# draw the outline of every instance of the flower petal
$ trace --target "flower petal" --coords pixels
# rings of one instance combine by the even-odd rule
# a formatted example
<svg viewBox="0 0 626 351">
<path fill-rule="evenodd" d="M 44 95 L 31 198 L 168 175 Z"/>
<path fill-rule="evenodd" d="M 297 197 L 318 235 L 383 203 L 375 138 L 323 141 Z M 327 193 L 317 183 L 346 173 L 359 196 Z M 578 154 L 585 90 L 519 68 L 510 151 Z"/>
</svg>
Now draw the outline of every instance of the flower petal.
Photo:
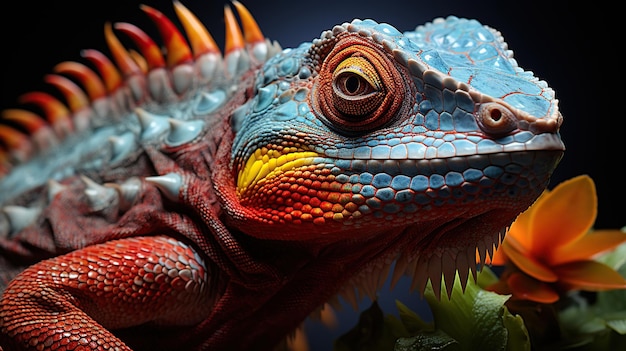
<svg viewBox="0 0 626 351">
<path fill-rule="evenodd" d="M 559 297 L 558 293 L 553 290 L 549 285 L 543 282 L 535 280 L 530 277 L 520 273 L 514 273 L 508 278 L 507 282 L 515 298 L 534 301 L 536 302 L 549 304 L 558 301 Z"/>
<path fill-rule="evenodd" d="M 587 261 L 581 261 L 571 262 L 552 267 L 559 277 L 559 282 L 568 285 L 569 290 L 576 290 L 599 291 L 615 289 L 626 289 L 626 279 L 616 271 L 604 264 L 599 262 L 589 260 Z"/>
<path fill-rule="evenodd" d="M 558 276 L 550 269 L 530 255 L 526 255 L 517 250 L 514 245 L 510 243 L 515 241 L 513 240 L 506 239 L 501 246 L 501 249 L 506 256 L 521 270 L 533 278 L 546 282 L 555 282 L 558 280 Z"/>
<path fill-rule="evenodd" d="M 515 220 L 512 224 L 507 233 L 505 238 L 507 237 L 511 237 L 515 238 L 520 245 L 526 249 L 530 249 L 532 247 L 532 243 L 533 237 L 531 231 L 531 222 L 532 214 L 537 206 L 540 202 L 544 201 L 544 199 L 550 192 L 549 190 L 545 190 L 534 203 L 525 211 L 520 214 Z"/>
<path fill-rule="evenodd" d="M 484 263 L 486 265 L 491 265 L 502 266 L 506 264 L 507 258 L 500 246 L 494 250 L 492 255 L 490 256 L 488 252 L 482 254 L 485 256 Z M 481 255 L 478 249 L 476 251 L 476 262 L 481 264 Z"/>
<path fill-rule="evenodd" d="M 551 265 L 559 265 L 567 262 L 587 260 L 591 259 L 596 255 L 614 248 L 626 241 L 626 233 L 619 230 L 595 230 L 580 238 L 580 239 L 565 246 L 559 247 L 550 255 L 548 259 Z"/>
<path fill-rule="evenodd" d="M 548 194 L 540 199 L 533 211 L 531 220 L 532 240 L 532 252 L 537 257 L 549 257 L 551 251 L 558 247 L 568 244 L 586 234 L 594 223 L 597 213 L 597 201 L 595 185 L 592 179 L 586 175 L 581 175 L 560 183 Z"/>
</svg>

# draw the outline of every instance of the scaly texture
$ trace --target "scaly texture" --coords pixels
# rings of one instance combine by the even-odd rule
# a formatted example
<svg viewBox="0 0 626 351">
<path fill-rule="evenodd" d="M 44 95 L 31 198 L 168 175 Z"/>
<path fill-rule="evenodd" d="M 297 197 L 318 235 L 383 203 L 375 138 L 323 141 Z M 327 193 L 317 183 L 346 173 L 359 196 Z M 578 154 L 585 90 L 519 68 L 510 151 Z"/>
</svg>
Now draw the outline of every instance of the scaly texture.
<svg viewBox="0 0 626 351">
<path fill-rule="evenodd" d="M 19 99 L 26 107 L 3 111 L 0 127 L 0 283 L 0 345 L 6 350 L 272 350 L 324 303 L 342 296 L 353 303 L 358 295 L 373 297 L 390 272 L 394 281 L 405 274 L 413 278 L 413 287 L 422 292 L 429 279 L 439 294 L 444 280 L 448 295 L 457 270 L 463 283 L 476 271 L 475 251 L 484 258 L 500 241 L 510 223 L 542 193 L 565 148 L 558 133 L 562 120 L 552 88 L 518 66 L 500 33 L 473 20 L 447 17 L 402 33 L 390 25 L 368 20 L 354 20 L 322 33 L 320 38 L 285 51 L 265 38 L 248 12 L 238 1 L 233 3 L 241 21 L 239 26 L 230 7 L 225 7 L 226 43 L 223 56 L 204 26 L 181 3 L 173 3 L 187 38 L 157 9 L 141 7 L 159 28 L 166 54 L 143 30 L 129 23 L 105 24 L 105 35 L 113 60 L 95 49 L 82 51 L 87 63 L 63 62 L 45 79 L 65 96 L 64 102 L 45 92 L 31 92 Z M 136 43 L 136 51 L 125 48 L 115 33 L 122 33 Z"/>
</svg>

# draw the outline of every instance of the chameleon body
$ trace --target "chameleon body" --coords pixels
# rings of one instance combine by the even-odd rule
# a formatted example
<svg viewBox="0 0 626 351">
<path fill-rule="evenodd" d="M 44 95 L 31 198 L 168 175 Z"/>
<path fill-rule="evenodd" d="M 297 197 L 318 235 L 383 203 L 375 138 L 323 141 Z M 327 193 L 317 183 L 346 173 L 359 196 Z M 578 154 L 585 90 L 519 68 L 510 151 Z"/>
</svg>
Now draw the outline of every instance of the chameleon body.
<svg viewBox="0 0 626 351">
<path fill-rule="evenodd" d="M 341 295 L 350 301 L 363 294 L 373 298 L 389 273 L 393 280 L 409 274 L 415 289 L 422 292 L 429 279 L 438 294 L 444 284 L 449 294 L 457 270 L 463 283 L 476 271 L 476 251 L 482 260 L 498 244 L 511 222 L 543 192 L 565 149 L 558 132 L 562 121 L 553 89 L 517 64 L 500 33 L 473 20 L 447 17 L 402 33 L 390 25 L 369 20 L 355 20 L 327 30 L 317 39 L 286 50 L 264 38 L 247 10 L 235 1 L 243 35 L 229 6 L 225 11 L 227 37 L 223 55 L 194 15 L 177 1 L 173 2 L 186 36 L 156 8 L 141 7 L 160 29 L 164 50 L 140 29 L 128 23 L 104 26 L 112 60 L 96 50 L 83 51 L 87 63 L 62 62 L 46 80 L 66 94 L 63 102 L 44 92 L 27 93 L 20 101 L 28 107 L 4 111 L 1 125 L 0 234 L 0 345 L 6 350 L 271 350 L 321 306 Z M 125 48 L 114 33 L 126 35 L 137 44 L 136 52 Z"/>
</svg>

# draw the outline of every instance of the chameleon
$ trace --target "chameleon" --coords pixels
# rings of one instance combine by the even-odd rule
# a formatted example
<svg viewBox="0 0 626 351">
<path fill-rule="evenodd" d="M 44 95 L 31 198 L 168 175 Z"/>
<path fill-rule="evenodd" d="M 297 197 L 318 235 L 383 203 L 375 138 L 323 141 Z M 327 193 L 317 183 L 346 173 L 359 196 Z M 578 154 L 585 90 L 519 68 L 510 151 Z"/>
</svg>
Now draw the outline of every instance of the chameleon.
<svg viewBox="0 0 626 351">
<path fill-rule="evenodd" d="M 82 61 L 61 61 L 45 79 L 63 98 L 38 90 L 20 96 L 20 107 L 1 111 L 0 132 L 0 349 L 7 350 L 275 350 L 310 316 L 320 312 L 326 303 L 375 296 L 384 282 L 408 276 L 413 290 L 422 292 L 429 283 L 438 296 L 450 294 L 456 274 L 464 285 L 503 239 L 510 224 L 542 194 L 566 149 L 559 133 L 563 121 L 554 89 L 518 64 L 499 31 L 471 19 L 446 16 L 404 32 L 369 18 L 336 25 L 311 41 L 286 50 L 263 35 L 251 13 L 238 1 L 224 7 L 225 43 L 222 51 L 199 19 L 179 1 L 173 1 L 178 23 L 151 6 L 140 6 L 161 34 L 157 40 L 132 23 L 105 23 L 104 35 L 110 51 L 82 50 Z M 123 45 L 120 34 L 134 44 Z"/>
</svg>

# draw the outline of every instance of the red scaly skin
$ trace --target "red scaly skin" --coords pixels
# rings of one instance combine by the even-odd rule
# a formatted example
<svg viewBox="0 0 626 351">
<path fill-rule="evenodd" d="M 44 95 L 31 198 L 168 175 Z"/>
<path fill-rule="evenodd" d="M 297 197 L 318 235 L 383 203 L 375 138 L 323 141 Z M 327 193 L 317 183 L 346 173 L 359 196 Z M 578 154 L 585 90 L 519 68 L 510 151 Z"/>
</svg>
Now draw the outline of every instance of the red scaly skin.
<svg viewBox="0 0 626 351">
<path fill-rule="evenodd" d="M 27 269 L 15 279 L 5 293 L 8 297 L 0 316 L 15 321 L 2 326 L 8 336 L 26 340 L 32 349 L 67 350 L 87 349 L 92 350 L 132 350 L 109 331 L 150 322 L 159 325 L 187 326 L 196 324 L 205 318 L 213 303 L 211 295 L 205 292 L 210 289 L 209 277 L 198 254 L 190 247 L 166 236 L 152 236 L 110 241 L 44 261 Z M 37 323 L 23 323 L 33 319 Z"/>
<path fill-rule="evenodd" d="M 43 105 L 48 122 L 30 112 L 8 111 L 4 120 L 27 127 L 31 137 L 9 126 L 0 130 L 0 188 L 12 193 L 10 178 L 32 163 L 43 174 L 17 180 L 26 187 L 0 200 L 0 288 L 5 287 L 0 303 L 0 350 L 136 350 L 273 350 L 317 308 L 354 285 L 372 297 L 395 260 L 397 276 L 407 273 L 421 292 L 430 278 L 436 292 L 440 291 L 442 273 L 449 294 L 457 268 L 462 282 L 475 268 L 476 249 L 484 257 L 513 219 L 539 196 L 564 151 L 557 134 L 562 120 L 551 90 L 536 80 L 521 85 L 540 89 L 526 94 L 550 106 L 542 117 L 518 110 L 502 98 L 485 95 L 423 63 L 391 27 L 359 21 L 334 28 L 306 50 L 282 52 L 263 39 L 246 9 L 234 2 L 246 31 L 244 39 L 229 7 L 225 13 L 228 31 L 224 58 L 187 10 L 174 2 L 192 47 L 161 13 L 149 7 L 143 8 L 160 29 L 168 54 L 166 58 L 148 36 L 133 25 L 106 26 L 105 35 L 117 65 L 94 49 L 83 52 L 102 78 L 80 63 L 64 62 L 55 71 L 72 76 L 87 90 L 83 95 L 68 79 L 47 79 L 76 101 L 68 110 L 50 95 L 27 94 L 26 101 Z M 113 35 L 113 27 L 137 41 L 143 58 L 127 52 Z M 75 160 L 63 156 L 84 145 L 98 145 Z M 70 143 L 52 155 L 61 159 L 48 161 L 47 149 L 61 143 Z M 107 135 L 109 123 L 127 126 L 118 134 Z M 72 135 L 86 130 L 92 138 L 73 143 Z M 283 61 L 265 63 L 274 54 Z M 468 79 L 484 85 L 478 76 Z"/>
</svg>

